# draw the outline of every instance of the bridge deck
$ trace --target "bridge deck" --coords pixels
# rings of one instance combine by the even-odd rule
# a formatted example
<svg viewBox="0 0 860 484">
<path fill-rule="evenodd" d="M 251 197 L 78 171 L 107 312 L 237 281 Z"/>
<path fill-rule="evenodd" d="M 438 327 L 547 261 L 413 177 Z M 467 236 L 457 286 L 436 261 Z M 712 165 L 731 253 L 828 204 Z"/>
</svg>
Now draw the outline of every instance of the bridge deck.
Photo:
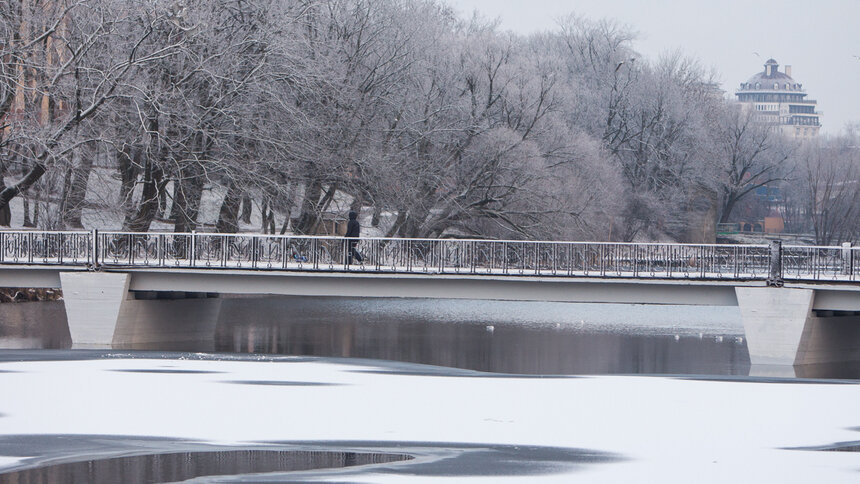
<svg viewBox="0 0 860 484">
<path fill-rule="evenodd" d="M 366 272 L 245 270 L 241 269 L 169 268 L 137 268 L 103 267 L 102 272 L 130 273 L 129 291 L 164 291 L 311 296 L 392 297 L 579 302 L 737 306 L 735 287 L 766 287 L 766 281 L 753 279 L 740 280 L 598 277 L 570 277 L 523 275 L 427 274 Z M 814 310 L 860 311 L 860 284 L 840 282 L 786 282 L 786 287 L 816 290 Z M 70 268 L 54 266 L 20 266 L 13 268 L 0 266 L 0 287 L 42 287 L 61 288 L 59 272 L 68 272 Z M 74 272 L 86 272 L 86 268 L 77 267 Z"/>
</svg>

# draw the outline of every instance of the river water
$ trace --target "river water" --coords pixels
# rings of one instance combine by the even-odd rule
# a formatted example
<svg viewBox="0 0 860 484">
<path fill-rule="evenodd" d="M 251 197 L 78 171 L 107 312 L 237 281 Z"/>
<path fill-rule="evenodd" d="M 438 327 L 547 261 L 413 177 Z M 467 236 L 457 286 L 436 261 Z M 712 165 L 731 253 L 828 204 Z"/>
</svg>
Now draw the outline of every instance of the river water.
<svg viewBox="0 0 860 484">
<path fill-rule="evenodd" d="M 247 353 L 380 359 L 501 373 L 538 374 L 678 374 L 747 375 L 751 369 L 737 309 L 622 305 L 449 300 L 321 298 L 258 298 L 242 300 L 244 310 L 232 311 L 216 326 L 214 348 L 211 341 L 184 344 L 182 350 L 198 352 Z M 0 313 L 0 348 L 29 348 L 66 349 L 71 345 L 61 302 L 7 304 Z"/>
<path fill-rule="evenodd" d="M 501 373 L 540 374 L 644 374 L 666 373 L 744 375 L 749 371 L 749 359 L 736 309 L 718 308 L 702 313 L 679 307 L 483 301 L 383 299 L 379 300 L 328 298 L 294 298 L 256 306 L 259 310 L 252 316 L 240 313 L 222 321 L 216 332 L 215 351 L 368 358 L 408 362 Z"/>
<path fill-rule="evenodd" d="M 860 365 L 818 365 L 811 367 L 764 369 L 751 367 L 738 308 L 729 307 L 672 306 L 382 298 L 276 297 L 246 298 L 231 297 L 231 310 L 222 312 L 213 340 L 185 342 L 168 348 L 144 346 L 136 349 L 153 351 L 172 350 L 203 352 L 359 358 L 415 363 L 498 373 L 558 375 L 595 374 L 657 374 L 808 377 L 813 378 L 860 378 Z M 0 304 L 0 349 L 67 349 L 72 346 L 61 301 Z"/>
</svg>

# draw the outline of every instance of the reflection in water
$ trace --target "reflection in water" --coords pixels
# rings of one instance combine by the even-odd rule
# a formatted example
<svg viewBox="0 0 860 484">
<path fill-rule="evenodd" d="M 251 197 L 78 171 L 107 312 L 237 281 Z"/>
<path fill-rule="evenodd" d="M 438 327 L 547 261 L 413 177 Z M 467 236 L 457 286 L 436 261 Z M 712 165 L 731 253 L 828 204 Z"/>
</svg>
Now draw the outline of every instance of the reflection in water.
<svg viewBox="0 0 860 484">
<path fill-rule="evenodd" d="M 25 460 L 0 475 L 0 484 L 92 482 L 98 483 L 179 482 L 330 482 L 326 477 L 358 476 L 364 473 L 381 473 L 408 476 L 436 476 L 455 477 L 478 476 L 532 476 L 584 470 L 587 466 L 616 463 L 626 460 L 623 455 L 587 448 L 452 442 L 331 440 L 258 442 L 254 447 L 224 447 L 169 438 L 111 435 L 85 435 L 42 434 L 38 435 L 0 435 L 0 455 L 27 456 Z M 344 474 L 343 467 L 370 465 Z"/>
<path fill-rule="evenodd" d="M 71 339 L 66 321 L 64 305 L 63 301 L 0 303 L 0 349 L 70 348 L 71 344 Z"/>
<path fill-rule="evenodd" d="M 213 340 L 183 343 L 182 351 L 273 354 L 381 359 L 502 373 L 543 374 L 681 374 L 824 378 L 860 378 L 860 364 L 834 364 L 771 368 L 751 368 L 737 308 L 687 307 L 452 300 L 429 300 L 302 297 L 226 298 L 223 304 Z M 62 301 L 0 304 L 0 348 L 69 348 L 71 344 Z M 151 345 L 138 348 L 163 351 L 169 348 Z"/>
<path fill-rule="evenodd" d="M 377 300 L 370 304 L 363 300 L 333 299 L 270 298 L 233 300 L 224 310 L 216 334 L 215 351 L 368 358 L 401 361 L 492 372 L 534 374 L 674 373 L 697 374 L 747 375 L 749 360 L 741 329 L 737 325 L 694 322 L 696 312 L 661 309 L 611 305 L 589 305 L 471 301 L 423 301 Z M 650 321 L 624 321 L 637 316 L 643 318 L 680 318 L 674 326 L 656 320 L 657 332 Z"/>
<path fill-rule="evenodd" d="M 409 460 L 410 456 L 404 454 L 308 451 L 235 450 L 234 451 L 188 452 L 157 454 L 90 460 L 50 465 L 0 474 L 0 484 L 26 483 L 31 484 L 76 483 L 109 484 L 122 483 L 126 484 L 176 482 L 204 476 L 237 475 L 256 473 L 287 472 L 386 463 Z"/>
<path fill-rule="evenodd" d="M 322 323 L 298 323 L 288 325 L 251 323 L 229 325 L 219 330 L 216 351 L 369 358 L 409 362 L 492 372 L 534 374 L 591 374 L 636 373 L 721 374 L 746 375 L 749 365 L 745 344 L 734 338 L 721 341 L 712 336 L 675 338 L 670 336 L 575 333 L 561 330 L 496 327 L 492 334 L 479 325 L 436 324 L 432 329 L 418 323 L 378 324 L 364 327 L 352 322 Z"/>
</svg>

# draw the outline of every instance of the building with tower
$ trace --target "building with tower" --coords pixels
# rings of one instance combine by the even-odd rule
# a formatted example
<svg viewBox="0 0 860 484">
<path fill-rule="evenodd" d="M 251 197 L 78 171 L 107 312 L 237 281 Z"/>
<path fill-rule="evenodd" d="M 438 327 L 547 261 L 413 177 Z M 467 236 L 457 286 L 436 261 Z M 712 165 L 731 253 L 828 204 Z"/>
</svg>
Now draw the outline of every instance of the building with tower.
<svg viewBox="0 0 860 484">
<path fill-rule="evenodd" d="M 799 138 L 809 138 L 817 136 L 821 127 L 820 120 L 822 113 L 816 111 L 817 101 L 808 99 L 802 84 L 793 79 L 791 66 L 785 66 L 784 72 L 780 72 L 778 61 L 769 58 L 764 65 L 764 70 L 754 75 L 747 81 L 741 84 L 736 94 L 738 101 L 755 111 L 753 115 L 755 121 L 772 126 L 788 136 Z"/>
</svg>

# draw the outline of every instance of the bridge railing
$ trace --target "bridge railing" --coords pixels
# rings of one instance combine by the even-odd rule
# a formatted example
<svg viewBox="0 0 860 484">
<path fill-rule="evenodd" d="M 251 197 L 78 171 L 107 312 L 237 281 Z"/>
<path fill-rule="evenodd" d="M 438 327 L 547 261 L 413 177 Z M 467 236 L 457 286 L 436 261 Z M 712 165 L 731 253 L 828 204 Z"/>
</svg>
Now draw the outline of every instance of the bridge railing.
<svg viewBox="0 0 860 484">
<path fill-rule="evenodd" d="M 304 270 L 372 271 L 376 272 L 576 276 L 729 279 L 767 277 L 770 265 L 767 246 L 699 244 L 643 244 L 482 240 L 362 238 L 357 241 L 356 248 L 360 256 L 349 262 L 347 240 L 341 237 L 293 236 L 197 233 L 190 234 L 154 233 L 98 232 L 97 241 L 99 263 L 113 266 Z"/>
<path fill-rule="evenodd" d="M 113 231 L 0 231 L 0 264 L 24 264 L 132 267 L 342 271 L 500 275 L 573 276 L 633 278 L 679 278 L 728 280 L 773 278 L 773 254 L 769 245 L 611 243 L 591 242 L 503 241 L 496 240 L 361 238 L 355 244 L 360 256 L 349 262 L 347 240 L 341 237 L 197 233 L 136 233 Z M 783 246 L 778 256 L 780 278 L 797 281 L 860 281 L 860 249 L 846 245 L 836 247 Z"/>
<path fill-rule="evenodd" d="M 0 231 L 0 264 L 24 264 L 28 265 L 55 264 L 78 266 L 85 266 L 93 263 L 92 232 L 88 231 Z"/>
<path fill-rule="evenodd" d="M 860 281 L 860 247 L 852 247 L 848 244 L 841 246 L 783 246 L 782 251 L 782 268 L 783 278 L 787 280 L 844 281 Z"/>
</svg>

